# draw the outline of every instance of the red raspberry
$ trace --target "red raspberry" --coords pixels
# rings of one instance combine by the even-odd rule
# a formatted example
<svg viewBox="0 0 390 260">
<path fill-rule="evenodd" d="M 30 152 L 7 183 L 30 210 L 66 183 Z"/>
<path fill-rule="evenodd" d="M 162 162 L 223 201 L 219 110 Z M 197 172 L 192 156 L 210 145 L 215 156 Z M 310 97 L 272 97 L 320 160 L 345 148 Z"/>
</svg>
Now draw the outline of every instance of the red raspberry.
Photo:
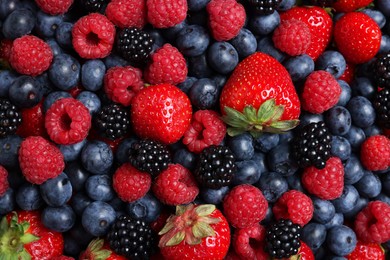
<svg viewBox="0 0 390 260">
<path fill-rule="evenodd" d="M 240 229 L 236 229 L 233 238 L 233 245 L 234 249 L 238 256 L 244 259 L 256 259 L 257 252 L 262 245 L 263 247 L 263 242 L 265 238 L 266 232 L 265 228 L 258 223 L 253 224 L 255 225 Z"/>
<path fill-rule="evenodd" d="M 49 45 L 41 39 L 35 36 L 30 35 L 26 35 L 21 37 L 14 40 L 13 43 L 10 56 L 10 63 L 13 68 L 19 73 L 28 75 L 32 76 L 36 76 L 42 73 L 48 69 L 51 63 L 53 58 L 53 54 L 51 49 Z"/>
<path fill-rule="evenodd" d="M 315 195 L 320 198 L 324 200 L 332 200 L 337 198 L 341 196 L 344 186 L 344 167 L 341 160 L 337 157 L 332 157 L 328 159 L 328 160 L 324 169 L 317 169 L 316 167 L 312 166 L 305 168 L 302 177 L 302 183 L 308 192 Z"/>
<path fill-rule="evenodd" d="M 64 159 L 62 154 L 60 150 L 53 144 L 48 141 L 42 137 L 38 136 L 31 136 L 23 140 L 20 146 L 19 151 L 19 161 L 21 170 L 25 178 L 30 182 L 34 184 L 41 184 L 47 180 L 53 178 L 57 177 L 63 170 L 65 166 Z"/>
<path fill-rule="evenodd" d="M 146 4 L 145 0 L 112 0 L 107 6 L 105 12 L 107 18 L 120 28 L 134 27 L 142 29 L 146 23 Z"/>
<path fill-rule="evenodd" d="M 356 246 L 352 253 L 346 256 L 346 260 L 385 260 L 385 254 L 383 249 L 380 244 L 372 243 L 363 243 L 362 241 L 358 241 Z"/>
<path fill-rule="evenodd" d="M 390 240 L 390 205 L 384 202 L 380 201 L 370 201 L 367 206 L 363 209 L 356 215 L 355 223 L 355 231 L 358 238 L 364 242 L 369 243 L 384 243 Z"/>
<path fill-rule="evenodd" d="M 107 17 L 101 14 L 97 13 L 92 13 L 80 18 L 74 25 L 72 31 L 72 43 L 75 50 L 82 58 L 89 59 L 103 58 L 109 55 L 113 47 L 114 42 L 115 38 L 115 27 Z"/>
<path fill-rule="evenodd" d="M 197 110 L 193 115 L 191 124 L 185 133 L 182 142 L 186 145 L 189 150 L 193 152 L 200 153 L 204 149 L 212 145 L 216 145 L 220 144 L 225 136 L 226 132 L 226 126 L 219 116 L 215 111 L 209 110 Z"/>
<path fill-rule="evenodd" d="M 12 46 L 13 45 L 13 41 L 9 39 L 2 39 L 0 42 L 0 60 L 3 60 L 8 62 L 10 58 Z"/>
<path fill-rule="evenodd" d="M 8 172 L 4 167 L 0 165 L 0 197 L 3 196 L 8 189 L 9 188 L 8 177 Z"/>
<path fill-rule="evenodd" d="M 142 72 L 140 69 L 129 66 L 125 67 L 113 67 L 109 69 L 105 75 L 104 80 L 104 88 L 105 92 L 109 98 L 113 101 L 121 104 L 125 106 L 130 106 L 132 99 L 135 95 L 144 85 L 142 78 Z"/>
<path fill-rule="evenodd" d="M 45 127 L 45 119 L 43 109 L 43 99 L 42 101 L 33 107 L 31 108 L 22 109 L 21 111 L 22 121 L 21 125 L 19 126 L 16 133 L 22 137 L 35 136 L 40 136 L 47 137 L 47 133 Z"/>
<path fill-rule="evenodd" d="M 322 113 L 327 110 L 336 105 L 339 99 L 342 90 L 336 79 L 328 72 L 319 70 L 311 73 L 307 78 L 303 88 L 302 99 L 302 108 L 311 113 L 318 114 Z"/>
<path fill-rule="evenodd" d="M 165 28 L 172 27 L 184 21 L 186 17 L 188 8 L 187 1 L 185 0 L 147 0 L 146 4 L 147 6 L 147 18 L 150 24 L 157 28 Z"/>
<path fill-rule="evenodd" d="M 366 138 L 361 146 L 361 151 L 360 158 L 362 163 L 365 168 L 371 171 L 386 170 L 390 165 L 390 139 L 383 135 L 376 135 Z"/>
<path fill-rule="evenodd" d="M 63 145 L 73 144 L 77 143 L 85 139 L 88 134 L 89 130 L 91 126 L 91 116 L 88 109 L 79 100 L 72 98 L 62 98 L 53 103 L 46 113 L 45 120 L 45 126 L 50 137 L 52 141 L 58 144 L 65 144 Z"/>
<path fill-rule="evenodd" d="M 66 13 L 72 4 L 73 2 L 73 0 L 35 0 L 36 3 L 41 10 L 51 15 L 57 15 Z"/>
<path fill-rule="evenodd" d="M 230 224 L 234 227 L 239 228 L 243 228 L 248 227 L 264 219 L 268 208 L 268 203 L 262 193 L 259 189 L 252 185 L 246 184 L 242 184 L 234 187 L 225 197 L 223 203 L 223 207 L 225 216 Z"/>
<path fill-rule="evenodd" d="M 179 84 L 185 80 L 188 72 L 188 70 L 185 59 L 178 49 L 169 44 L 165 44 L 151 55 L 151 62 L 148 66 L 145 71 L 145 78 L 148 83 L 153 84 L 158 84 L 165 83 L 175 85 Z"/>
<path fill-rule="evenodd" d="M 301 192 L 297 190 L 290 190 L 282 194 L 282 195 L 274 205 L 272 210 L 276 219 L 289 219 L 296 224 L 303 226 L 307 224 L 312 218 L 314 209 L 312 201 L 308 196 Z"/>
<path fill-rule="evenodd" d="M 195 180 L 190 171 L 183 166 L 179 164 L 170 164 L 168 168 L 159 174 L 155 180 L 152 189 L 157 198 L 165 204 L 177 206 L 176 205 L 191 203 L 195 199 L 199 192 L 199 189 Z"/>
<path fill-rule="evenodd" d="M 209 16 L 209 24 L 212 36 L 215 40 L 220 41 L 227 41 L 237 36 L 239 32 L 244 25 L 246 18 L 246 13 L 244 7 L 235 0 L 211 0 L 208 4 L 206 8 Z"/>
<path fill-rule="evenodd" d="M 278 27 L 274 30 L 273 37 L 273 42 L 275 47 L 291 56 L 297 56 L 305 53 L 309 47 L 311 42 L 311 35 L 309 27 L 303 22 L 295 19 L 289 20 L 283 20 Z"/>
</svg>

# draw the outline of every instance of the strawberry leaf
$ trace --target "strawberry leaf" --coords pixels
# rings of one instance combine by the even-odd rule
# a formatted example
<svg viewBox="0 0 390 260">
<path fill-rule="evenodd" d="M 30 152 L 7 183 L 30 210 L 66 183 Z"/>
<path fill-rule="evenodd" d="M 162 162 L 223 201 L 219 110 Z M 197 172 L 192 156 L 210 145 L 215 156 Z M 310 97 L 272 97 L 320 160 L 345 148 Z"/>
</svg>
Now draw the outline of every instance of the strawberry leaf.
<svg viewBox="0 0 390 260">
<path fill-rule="evenodd" d="M 215 208 L 216 209 L 215 205 L 209 204 L 204 204 L 199 206 L 198 205 L 195 210 L 198 215 L 204 217 L 209 215 L 214 212 Z"/>
<path fill-rule="evenodd" d="M 256 122 L 257 120 L 256 109 L 252 106 L 246 106 L 243 111 L 245 116 L 249 122 Z"/>
<path fill-rule="evenodd" d="M 258 110 L 257 115 L 257 121 L 260 122 L 267 122 L 271 118 L 274 113 L 275 104 L 275 100 L 274 99 L 270 99 L 268 100 L 267 100 L 262 104 Z"/>
<path fill-rule="evenodd" d="M 233 127 L 229 127 L 227 130 L 228 135 L 233 136 L 239 135 L 247 131 L 244 129 L 237 128 Z"/>
<path fill-rule="evenodd" d="M 173 246 L 177 245 L 183 241 L 185 237 L 185 232 L 183 231 L 181 231 L 177 233 L 171 238 L 170 238 L 166 244 L 166 246 Z"/>
<path fill-rule="evenodd" d="M 211 236 L 215 236 L 215 232 L 212 227 L 208 224 L 203 222 L 198 222 L 192 227 L 192 231 L 193 235 L 197 238 L 203 238 Z"/>
</svg>

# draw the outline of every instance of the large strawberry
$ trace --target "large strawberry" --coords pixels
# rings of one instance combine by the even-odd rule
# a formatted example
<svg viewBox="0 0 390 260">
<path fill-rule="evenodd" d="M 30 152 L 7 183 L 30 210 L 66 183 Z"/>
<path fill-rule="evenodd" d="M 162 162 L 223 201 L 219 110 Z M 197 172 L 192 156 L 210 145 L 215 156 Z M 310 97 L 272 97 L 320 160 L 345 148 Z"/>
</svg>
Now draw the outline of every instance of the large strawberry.
<svg viewBox="0 0 390 260">
<path fill-rule="evenodd" d="M 374 1 L 372 0 L 336 0 L 332 6 L 337 12 L 351 12 L 361 8 L 365 7 L 369 5 Z"/>
<path fill-rule="evenodd" d="M 345 257 L 349 260 L 385 260 L 385 254 L 384 250 L 381 246 L 380 244 L 372 243 L 363 243 L 362 241 L 358 241 L 356 246 L 354 250 L 348 255 Z"/>
<path fill-rule="evenodd" d="M 231 126 L 228 130 L 229 135 L 234 135 L 239 134 L 245 131 L 249 131 L 254 136 L 261 132 L 280 133 L 292 129 L 298 124 L 298 120 L 300 113 L 300 101 L 288 72 L 277 60 L 266 54 L 260 52 L 256 52 L 239 63 L 226 83 L 222 91 L 220 98 L 220 106 L 222 113 L 224 113 L 223 119 L 227 124 Z"/>
<path fill-rule="evenodd" d="M 36 211 L 20 211 L 9 213 L 7 216 L 3 217 L 0 223 L 0 259 L 18 259 L 45 260 L 49 260 L 54 257 L 61 256 L 63 253 L 64 241 L 61 233 L 52 231 L 43 226 L 41 221 L 40 212 Z"/>
<path fill-rule="evenodd" d="M 228 222 L 219 210 L 213 205 L 209 204 L 199 205 L 190 204 L 186 206 L 177 206 L 176 210 L 176 214 L 169 217 L 165 226 L 159 233 L 161 236 L 159 243 L 160 250 L 165 259 L 174 260 L 181 260 L 185 259 L 198 260 L 206 260 L 223 259 L 226 255 L 228 251 L 230 243 L 230 231 Z"/>
<path fill-rule="evenodd" d="M 118 255 L 110 249 L 109 245 L 102 239 L 97 238 L 91 241 L 88 246 L 87 249 L 80 254 L 79 260 L 102 260 L 100 259 L 109 260 L 126 260 L 126 258 L 122 256 Z"/>
</svg>

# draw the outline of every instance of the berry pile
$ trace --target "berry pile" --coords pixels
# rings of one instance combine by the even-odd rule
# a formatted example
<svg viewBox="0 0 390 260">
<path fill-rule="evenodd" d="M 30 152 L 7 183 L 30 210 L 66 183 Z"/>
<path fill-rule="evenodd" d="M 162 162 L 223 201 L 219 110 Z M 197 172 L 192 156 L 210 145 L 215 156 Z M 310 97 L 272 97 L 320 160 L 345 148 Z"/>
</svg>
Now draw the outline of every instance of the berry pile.
<svg viewBox="0 0 390 260">
<path fill-rule="evenodd" d="M 390 0 L 86 0 L 1 0 L 0 5 L 0 259 L 118 259 L 221 260 L 225 259 L 384 260 L 390 253 Z"/>
</svg>

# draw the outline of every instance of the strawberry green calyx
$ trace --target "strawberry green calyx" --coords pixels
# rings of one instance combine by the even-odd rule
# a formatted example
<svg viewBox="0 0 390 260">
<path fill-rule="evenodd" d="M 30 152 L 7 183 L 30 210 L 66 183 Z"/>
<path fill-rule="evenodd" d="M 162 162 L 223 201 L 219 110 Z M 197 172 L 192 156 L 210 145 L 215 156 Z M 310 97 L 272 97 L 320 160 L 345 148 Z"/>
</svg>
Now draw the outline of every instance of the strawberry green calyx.
<svg viewBox="0 0 390 260">
<path fill-rule="evenodd" d="M 169 217 L 164 227 L 158 234 L 162 236 L 159 243 L 159 247 L 175 246 L 183 242 L 189 245 L 196 245 L 201 243 L 203 238 L 215 236 L 215 233 L 210 224 L 215 224 L 221 221 L 220 219 L 211 217 L 209 216 L 216 210 L 215 205 L 207 204 L 196 206 L 193 203 L 185 206 L 181 205 L 176 207 L 176 214 Z"/>
<path fill-rule="evenodd" d="M 103 248 L 104 244 L 104 240 L 98 238 L 93 240 L 89 243 L 87 250 L 83 255 L 81 258 L 81 260 L 93 259 L 100 260 L 105 260 L 109 258 L 112 252 L 109 250 Z"/>
<path fill-rule="evenodd" d="M 228 126 L 227 132 L 231 137 L 245 132 L 249 132 L 255 138 L 260 136 L 263 132 L 276 133 L 283 133 L 294 128 L 299 124 L 299 120 L 281 120 L 284 110 L 284 105 L 276 105 L 275 99 L 269 99 L 262 104 L 257 111 L 253 106 L 247 106 L 240 112 L 232 108 L 226 106 L 224 107 L 225 115 L 221 118 Z"/>
</svg>

